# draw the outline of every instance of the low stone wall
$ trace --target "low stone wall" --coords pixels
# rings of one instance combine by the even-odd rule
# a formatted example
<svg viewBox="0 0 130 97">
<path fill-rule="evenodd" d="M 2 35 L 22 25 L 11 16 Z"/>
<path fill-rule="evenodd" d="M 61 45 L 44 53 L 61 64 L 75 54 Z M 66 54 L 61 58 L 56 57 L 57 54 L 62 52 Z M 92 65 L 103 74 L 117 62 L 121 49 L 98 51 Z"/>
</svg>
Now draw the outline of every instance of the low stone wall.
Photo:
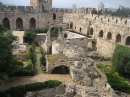
<svg viewBox="0 0 130 97">
<path fill-rule="evenodd" d="M 26 96 L 24 97 L 54 97 L 58 95 L 62 95 L 65 94 L 65 90 L 66 88 L 64 84 L 61 85 L 55 88 L 50 89 L 46 89 L 39 91 L 32 92 L 28 92 Z"/>
</svg>

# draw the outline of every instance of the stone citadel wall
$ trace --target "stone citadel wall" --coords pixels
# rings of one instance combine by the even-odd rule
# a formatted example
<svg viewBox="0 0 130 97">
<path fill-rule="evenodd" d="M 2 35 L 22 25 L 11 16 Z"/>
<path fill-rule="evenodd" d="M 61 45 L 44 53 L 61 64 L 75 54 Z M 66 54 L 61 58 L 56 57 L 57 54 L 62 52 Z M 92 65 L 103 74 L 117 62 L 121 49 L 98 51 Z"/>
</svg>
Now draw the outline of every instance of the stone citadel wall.
<svg viewBox="0 0 130 97">
<path fill-rule="evenodd" d="M 48 28 L 52 25 L 54 24 L 58 24 L 63 22 L 63 14 L 65 13 L 69 13 L 73 11 L 71 9 L 63 8 L 52 8 L 52 0 L 47 1 L 41 0 L 40 1 L 38 0 L 35 1 L 36 4 L 35 5 L 31 4 L 34 2 L 31 0 L 30 0 L 31 6 L 0 6 L 0 24 L 1 24 L 5 25 L 8 29 L 15 30 L 23 30 L 33 28 L 41 29 L 44 28 Z"/>
<path fill-rule="evenodd" d="M 98 51 L 107 57 L 111 57 L 112 54 L 114 50 L 116 44 L 120 44 L 128 46 L 130 45 L 130 19 L 128 18 L 123 18 L 108 16 L 103 15 L 87 14 L 74 13 L 70 14 L 64 14 L 63 19 L 63 23 L 67 23 L 69 25 L 69 29 L 70 29 L 76 32 L 79 32 L 92 38 L 97 39 L 97 51 Z"/>
</svg>

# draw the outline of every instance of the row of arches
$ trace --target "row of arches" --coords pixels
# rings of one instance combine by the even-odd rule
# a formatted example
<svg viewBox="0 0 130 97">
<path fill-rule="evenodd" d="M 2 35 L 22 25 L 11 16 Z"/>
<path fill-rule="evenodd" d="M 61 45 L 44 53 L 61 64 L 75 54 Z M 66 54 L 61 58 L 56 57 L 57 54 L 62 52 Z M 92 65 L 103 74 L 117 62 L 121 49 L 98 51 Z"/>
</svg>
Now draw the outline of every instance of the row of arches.
<svg viewBox="0 0 130 97">
<path fill-rule="evenodd" d="M 122 42 L 122 41 L 121 37 L 122 38 L 121 34 L 118 33 L 116 36 L 115 42 L 119 42 L 118 43 Z M 130 45 L 130 36 L 128 36 L 125 41 L 125 45 Z M 112 34 L 113 33 L 109 32 L 107 34 L 107 39 L 110 39 L 108 40 L 112 39 Z M 99 37 L 103 37 L 104 33 L 103 30 L 100 30 L 98 37 L 99 35 Z"/>
<path fill-rule="evenodd" d="M 21 18 L 17 18 L 16 21 L 16 29 L 22 30 L 23 28 L 23 20 Z M 2 24 L 8 29 L 10 29 L 10 20 L 8 18 L 5 18 L 2 20 Z M 36 20 L 33 18 L 32 17 L 29 21 L 29 27 L 30 29 L 35 28 L 36 28 Z"/>
<path fill-rule="evenodd" d="M 121 35 L 119 33 L 116 35 L 116 39 L 115 42 L 121 42 Z M 109 32 L 107 34 L 107 39 L 110 39 L 108 40 L 112 39 L 112 34 L 113 33 Z M 98 37 L 99 35 L 99 37 L 103 37 L 104 33 L 103 30 L 100 30 Z"/>
</svg>

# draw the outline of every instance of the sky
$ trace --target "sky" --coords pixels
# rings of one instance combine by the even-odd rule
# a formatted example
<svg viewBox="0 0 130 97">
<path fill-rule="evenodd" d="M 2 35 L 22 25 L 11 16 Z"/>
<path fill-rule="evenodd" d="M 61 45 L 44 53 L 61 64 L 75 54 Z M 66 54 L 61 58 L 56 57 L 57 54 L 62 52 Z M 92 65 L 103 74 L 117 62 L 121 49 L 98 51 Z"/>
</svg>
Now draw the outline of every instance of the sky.
<svg viewBox="0 0 130 97">
<path fill-rule="evenodd" d="M 76 4 L 77 8 L 86 7 L 90 7 L 97 8 L 97 5 L 101 2 L 103 2 L 105 4 L 105 8 L 111 7 L 116 8 L 118 8 L 119 5 L 124 5 L 122 6 L 129 7 L 130 9 L 130 0 L 52 0 L 53 2 L 52 6 L 54 7 L 61 8 L 71 8 L 72 6 L 72 4 Z M 24 6 L 29 6 L 30 4 L 30 0 L 0 0 L 0 2 L 3 2 L 5 4 L 17 5 Z"/>
</svg>

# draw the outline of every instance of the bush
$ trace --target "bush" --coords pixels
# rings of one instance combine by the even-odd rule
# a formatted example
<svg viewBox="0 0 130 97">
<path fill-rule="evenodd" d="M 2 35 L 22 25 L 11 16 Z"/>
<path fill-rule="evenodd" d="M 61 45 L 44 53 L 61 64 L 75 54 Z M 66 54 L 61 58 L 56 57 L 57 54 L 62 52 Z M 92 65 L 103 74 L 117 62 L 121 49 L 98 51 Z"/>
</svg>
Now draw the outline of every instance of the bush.
<svg viewBox="0 0 130 97">
<path fill-rule="evenodd" d="M 40 59 L 40 61 L 41 65 L 46 66 L 46 59 L 44 54 Z"/>
<path fill-rule="evenodd" d="M 33 64 L 31 59 L 28 59 L 28 65 L 26 67 L 27 70 L 32 70 L 32 68 Z"/>
<path fill-rule="evenodd" d="M 27 84 L 26 87 L 27 91 L 34 91 L 41 90 L 46 88 L 46 84 L 41 82 L 37 82 L 35 83 Z"/>
<path fill-rule="evenodd" d="M 24 34 L 24 35 L 23 39 L 25 43 L 32 44 L 33 43 L 35 38 L 36 38 L 36 34 L 38 34 L 33 30 L 26 30 Z"/>
<path fill-rule="evenodd" d="M 118 72 L 119 74 L 128 75 L 130 74 L 130 67 L 129 69 L 130 65 L 130 48 L 120 45 L 117 45 L 114 51 L 112 59 L 112 63 L 115 68 Z"/>
<path fill-rule="evenodd" d="M 13 87 L 8 90 L 7 93 L 10 94 L 11 97 L 24 97 L 24 95 L 25 95 L 27 91 L 25 85 L 18 85 L 20 86 Z"/>
<path fill-rule="evenodd" d="M 50 80 L 48 81 L 42 82 L 38 82 L 24 85 L 20 85 L 15 87 L 12 87 L 3 93 L 4 92 L 0 92 L 0 97 L 7 97 L 8 94 L 9 96 L 10 97 L 24 97 L 25 96 L 27 92 L 32 91 L 36 91 L 41 90 L 47 88 L 53 88 L 60 85 L 62 83 L 60 81 L 54 80 Z"/>
<path fill-rule="evenodd" d="M 17 65 L 22 66 L 23 66 L 23 61 L 22 60 L 18 60 L 17 63 Z"/>
<path fill-rule="evenodd" d="M 68 37 L 67 33 L 64 33 L 64 38 L 67 38 Z"/>
<path fill-rule="evenodd" d="M 45 82 L 47 87 L 49 88 L 53 88 L 60 85 L 61 84 L 63 84 L 59 81 L 55 80 L 50 80 Z"/>
<path fill-rule="evenodd" d="M 0 97 L 7 97 L 7 94 L 3 92 L 0 92 Z"/>
<path fill-rule="evenodd" d="M 0 73 L 0 80 L 5 81 L 9 80 L 9 77 L 7 73 Z"/>
<path fill-rule="evenodd" d="M 113 73 L 107 73 L 106 76 L 107 76 L 108 82 L 112 87 L 115 91 L 116 90 L 123 92 L 130 93 L 130 86 L 119 76 Z"/>
</svg>

